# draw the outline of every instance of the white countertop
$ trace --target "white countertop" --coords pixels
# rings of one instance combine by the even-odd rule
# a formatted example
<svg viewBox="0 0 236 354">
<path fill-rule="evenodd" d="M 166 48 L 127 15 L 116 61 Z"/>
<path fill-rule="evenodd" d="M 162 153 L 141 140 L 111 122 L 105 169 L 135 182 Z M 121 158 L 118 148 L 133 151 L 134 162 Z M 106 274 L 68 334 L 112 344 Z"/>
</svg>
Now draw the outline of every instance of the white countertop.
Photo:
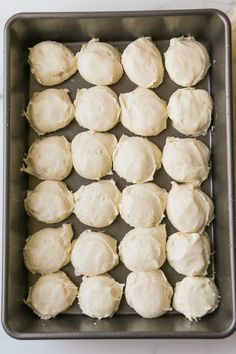
<svg viewBox="0 0 236 354">
<path fill-rule="evenodd" d="M 26 354 L 30 353 L 37 354 L 91 354 L 89 353 L 104 354 L 108 353 L 117 354 L 123 353 L 136 354 L 152 354 L 161 353 L 190 354 L 209 353 L 220 354 L 224 353 L 231 354 L 236 353 L 236 332 L 229 338 L 218 340 L 79 340 L 61 340 L 21 341 L 13 339 L 6 334 L 0 324 L 0 354 Z M 69 11 L 108 11 L 147 10 L 197 8 L 216 8 L 226 12 L 236 5 L 236 0 L 167 0 L 56 0 L 42 0 L 38 1 L 26 0 L 3 0 L 1 4 L 0 21 L 0 27 L 2 32 L 4 24 L 9 17 L 14 14 L 20 12 Z M 1 70 L 0 77 L 0 103 L 2 106 L 2 77 L 3 70 Z M 0 200 L 2 199 L 2 175 L 0 175 Z M 0 119 L 0 141 L 3 141 L 2 134 L 2 119 Z M 1 54 L 3 51 L 3 36 L 1 36 L 0 43 Z M 0 144 L 0 152 L 2 157 L 2 144 Z M 1 214 L 2 202 L 0 201 L 0 216 Z M 1 172 L 4 166 L 0 166 Z M 1 68 L 2 66 L 2 55 L 1 57 Z M 0 275 L 1 273 L 1 263 L 0 265 Z"/>
</svg>

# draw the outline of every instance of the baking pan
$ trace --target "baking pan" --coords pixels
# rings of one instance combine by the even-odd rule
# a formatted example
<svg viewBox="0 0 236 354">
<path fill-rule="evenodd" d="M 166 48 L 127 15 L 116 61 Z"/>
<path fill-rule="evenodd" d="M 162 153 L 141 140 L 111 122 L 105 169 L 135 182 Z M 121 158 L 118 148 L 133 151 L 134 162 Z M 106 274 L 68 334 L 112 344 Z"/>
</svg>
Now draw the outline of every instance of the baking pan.
<svg viewBox="0 0 236 354">
<path fill-rule="evenodd" d="M 235 268 L 233 164 L 231 96 L 231 48 L 230 25 L 226 16 L 217 10 L 185 10 L 180 11 L 125 12 L 111 13 L 57 13 L 17 14 L 8 21 L 5 28 L 5 103 L 4 110 L 5 144 L 4 167 L 4 190 L 5 200 L 3 221 L 4 225 L 3 246 L 3 287 L 2 320 L 3 326 L 8 334 L 16 338 L 26 339 L 41 338 L 220 338 L 230 335 L 235 327 Z M 27 235 L 46 226 L 27 217 L 24 211 L 23 202 L 28 187 L 32 188 L 40 181 L 21 172 L 22 159 L 30 144 L 36 136 L 28 126 L 22 114 L 33 92 L 45 89 L 31 76 L 27 62 L 28 48 L 43 40 L 55 40 L 64 43 L 75 52 L 93 36 L 113 44 L 122 51 L 130 41 L 144 35 L 151 36 L 158 45 L 162 54 L 167 49 L 170 38 L 182 35 L 192 35 L 206 46 L 212 59 L 212 66 L 207 76 L 197 87 L 207 89 L 213 97 L 214 109 L 212 128 L 206 136 L 201 138 L 212 150 L 212 164 L 211 175 L 202 187 L 213 199 L 216 209 L 216 218 L 212 226 L 207 229 L 211 239 L 214 252 L 208 274 L 215 279 L 221 295 L 219 308 L 213 313 L 196 322 L 191 323 L 181 315 L 173 311 L 163 317 L 155 319 L 143 319 L 127 306 L 124 297 L 119 310 L 114 317 L 98 321 L 81 314 L 79 307 L 76 303 L 68 310 L 54 319 L 46 321 L 40 320 L 21 300 L 27 296 L 28 288 L 37 278 L 26 271 L 23 261 L 22 251 Z M 116 221 L 104 230 L 119 241 L 130 228 L 119 216 Z M 77 74 L 57 87 L 65 87 L 69 89 L 71 98 L 75 98 L 76 88 L 91 87 Z M 166 100 L 178 88 L 166 75 L 163 84 L 153 91 Z M 168 129 L 159 135 L 150 139 L 162 149 L 167 135 L 182 136 L 168 123 Z M 91 183 L 73 172 L 65 181 L 71 190 L 76 191 L 80 185 Z M 64 135 L 70 140 L 83 129 L 74 121 L 67 127 L 53 134 Z M 125 75 L 121 81 L 111 87 L 118 93 L 131 91 L 134 86 Z M 154 181 L 169 190 L 171 180 L 162 168 L 156 173 Z M 111 273 L 117 281 L 124 282 L 128 272 L 121 263 Z M 172 285 L 182 278 L 166 263 L 163 269 Z M 72 222 L 76 238 L 86 227 L 72 216 L 65 221 Z M 118 137 L 122 134 L 132 135 L 119 124 L 110 131 Z M 76 284 L 80 284 L 81 278 L 73 276 L 72 265 L 67 265 L 64 270 Z M 114 178 L 121 191 L 127 184 L 115 174 L 105 178 Z M 166 218 L 168 235 L 175 231 Z"/>
</svg>

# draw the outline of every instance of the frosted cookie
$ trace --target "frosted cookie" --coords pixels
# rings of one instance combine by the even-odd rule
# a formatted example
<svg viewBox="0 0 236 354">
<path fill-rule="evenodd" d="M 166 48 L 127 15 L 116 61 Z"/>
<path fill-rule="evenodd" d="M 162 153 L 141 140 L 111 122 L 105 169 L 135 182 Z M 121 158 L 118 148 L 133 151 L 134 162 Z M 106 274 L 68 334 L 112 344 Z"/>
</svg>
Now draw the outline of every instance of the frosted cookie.
<svg viewBox="0 0 236 354">
<path fill-rule="evenodd" d="M 52 86 L 61 83 L 70 77 L 75 73 L 77 69 L 75 56 L 72 51 L 62 44 L 54 41 L 44 41 L 35 45 L 34 47 L 29 49 L 29 54 L 28 61 L 31 68 L 31 72 L 39 83 L 45 86 Z"/>
<path fill-rule="evenodd" d="M 27 173 L 35 176 L 43 180 L 57 180 L 59 181 L 64 179 L 71 173 L 72 165 L 71 146 L 67 139 L 63 136 L 51 136 L 44 138 L 35 140 L 31 146 L 25 159 L 23 159 L 25 165 L 23 166 L 22 170 Z"/>
<path fill-rule="evenodd" d="M 161 168 L 161 157 L 162 155 L 160 150 L 155 144 L 144 138 L 138 137 L 129 137 L 123 134 L 117 145 L 113 154 L 113 168 L 117 173 L 120 177 L 124 178 L 127 182 L 138 183 L 142 183 L 153 180 L 153 178 L 155 171 Z"/>
<path fill-rule="evenodd" d="M 161 188 L 157 185 L 153 183 L 146 183 L 144 184 L 137 184 L 129 186 L 123 189 L 120 203 L 119 207 L 121 216 L 127 224 L 136 228 L 146 228 L 153 227 L 159 224 L 163 218 L 167 200 L 167 194 L 166 190 Z"/>
<path fill-rule="evenodd" d="M 141 37 L 134 41 L 129 44 L 124 51 L 122 55 L 122 63 L 125 72 L 131 81 L 135 83 L 138 86 L 146 88 L 153 88 L 157 87 L 162 83 L 164 75 L 164 68 L 161 55 L 159 50 L 150 37 Z"/>
<path fill-rule="evenodd" d="M 80 234 L 73 244 L 71 255 L 71 262 L 74 268 L 76 276 L 84 275 L 89 276 L 93 276 L 105 273 L 109 271 L 117 265 L 119 261 L 119 258 L 116 251 L 117 245 L 117 241 L 113 238 L 105 233 L 99 232 L 95 232 L 88 230 L 86 230 Z"/>
<path fill-rule="evenodd" d="M 81 176 L 88 179 L 94 180 L 98 180 L 102 177 L 110 173 L 112 166 L 112 155 L 117 143 L 117 139 L 114 135 L 107 133 L 98 133 L 90 131 L 85 131 L 75 136 L 71 144 L 73 165 L 77 173 Z"/>
<path fill-rule="evenodd" d="M 157 135 L 166 128 L 168 115 L 165 101 L 161 99 L 151 90 L 144 88 L 139 87 L 134 90 L 130 92 L 126 93 L 120 94 L 119 98 L 121 106 L 121 122 L 123 126 L 132 132 L 137 135 L 146 136 L 152 136 Z"/>
<path fill-rule="evenodd" d="M 166 253 L 165 249 L 166 245 L 166 230 L 165 225 L 161 225 L 151 228 L 140 228 L 134 229 L 128 232 L 124 237 L 121 242 L 119 246 L 119 255 L 121 260 L 129 270 L 134 271 L 147 271 L 156 270 L 160 268 L 164 263 L 166 259 Z"/>
<path fill-rule="evenodd" d="M 129 274 L 127 278 L 125 290 L 125 294 L 126 300 L 129 306 L 135 310 L 139 315 L 145 318 L 152 318 L 159 317 L 165 314 L 166 312 L 171 310 L 171 300 L 173 293 L 172 287 L 167 280 L 164 274 L 161 270 L 154 270 L 156 271 L 142 272 L 133 272 Z"/>
<path fill-rule="evenodd" d="M 60 313 L 68 309 L 72 304 L 77 296 L 78 290 L 76 286 L 69 278 L 64 272 L 60 271 L 59 272 L 45 275 L 40 277 L 32 287 L 30 287 L 28 296 L 25 302 L 41 319 L 45 320 L 56 317 Z"/>
<path fill-rule="evenodd" d="M 219 292 L 213 280 L 209 278 L 205 277 L 185 277 L 184 279 L 176 284 L 175 290 L 172 303 L 175 310 L 183 314 L 187 318 L 191 321 L 196 320 L 204 316 L 209 313 L 213 312 L 218 306 L 219 300 Z"/>
<path fill-rule="evenodd" d="M 78 299 L 79 305 L 83 313 L 90 317 L 95 318 L 101 319 L 103 318 L 112 317 L 119 307 L 120 302 L 122 297 L 124 285 L 119 283 L 113 279 L 110 275 L 106 274 L 90 277 L 84 277 L 79 290 Z"/>
<path fill-rule="evenodd" d="M 204 78 L 210 66 L 210 60 L 209 55 L 205 47 L 201 43 L 197 41 L 192 37 L 182 37 L 170 39 L 170 45 L 164 55 L 165 57 L 165 66 L 168 73 L 172 81 L 181 86 L 186 87 L 194 86 L 195 85 Z"/>
<path fill-rule="evenodd" d="M 52 181 L 43 181 L 37 185 L 33 191 L 28 191 L 27 196 L 24 202 L 25 209 L 28 215 L 33 217 L 37 220 L 43 222 L 47 224 L 51 224 L 59 222 L 65 219 L 72 213 L 74 205 L 73 195 L 67 188 L 66 184 L 62 182 Z"/>
<path fill-rule="evenodd" d="M 163 166 L 168 175 L 176 181 L 184 183 L 191 183 L 195 185 L 200 185 L 208 176 L 210 168 L 209 166 L 210 154 L 210 150 L 205 144 L 198 140 L 189 138 L 180 139 L 180 138 L 169 137 L 166 139 L 166 143 L 163 150 L 162 161 Z"/>
<path fill-rule="evenodd" d="M 74 107 L 72 103 L 68 94 L 69 90 L 65 89 L 47 89 L 41 92 L 34 93 L 30 101 L 24 114 L 33 130 L 38 134 L 41 135 L 58 130 L 67 126 L 71 122 L 74 117 Z"/>
<path fill-rule="evenodd" d="M 45 228 L 35 233 L 27 238 L 25 246 L 23 251 L 24 257 L 24 261 L 27 269 L 33 273 L 37 273 L 46 274 L 53 273 L 57 271 L 67 264 L 70 260 L 71 244 L 71 240 L 73 236 L 73 232 L 72 228 L 70 224 L 64 224 L 60 227 L 56 228 Z"/>
<path fill-rule="evenodd" d="M 115 219 L 119 213 L 118 205 L 119 205 L 121 193 L 116 186 L 114 180 L 101 180 L 103 181 L 95 182 L 85 186 L 81 186 L 78 191 L 74 194 L 74 198 L 75 202 L 74 212 L 76 216 L 83 224 L 95 227 L 104 227 L 110 225 Z"/>
<path fill-rule="evenodd" d="M 214 206 L 212 201 L 204 192 L 197 188 L 191 185 L 179 185 L 173 182 L 172 183 L 172 187 L 168 195 L 166 212 L 169 219 L 173 226 L 179 231 L 185 233 L 191 233 L 202 232 L 207 225 L 209 225 L 214 218 Z"/>
<path fill-rule="evenodd" d="M 179 273 L 188 276 L 193 276 L 206 275 L 208 266 L 210 262 L 210 244 L 208 235 L 205 233 L 201 234 L 197 233 L 187 233 L 177 232 L 168 237 L 166 248 L 167 250 L 167 259 L 171 266 Z"/>
<path fill-rule="evenodd" d="M 80 50 L 76 55 L 77 62 L 77 66 L 80 74 L 85 80 L 94 85 L 110 85 L 114 84 L 119 81 L 123 74 L 123 68 L 120 61 L 120 54 L 118 50 L 110 44 L 102 42 L 94 38 L 82 46 Z"/>
<path fill-rule="evenodd" d="M 190 88 L 185 88 L 176 90 L 171 96 L 167 107 L 169 117 L 172 121 L 174 128 L 184 135 L 190 135 L 194 136 L 205 135 L 211 123 L 211 117 L 213 108 L 213 104 L 212 99 L 210 95 L 206 90 Z"/>
<path fill-rule="evenodd" d="M 75 108 L 75 118 L 79 125 L 85 128 L 96 131 L 101 132 L 106 131 L 111 129 L 118 123 L 120 116 L 120 106 L 117 95 L 113 90 L 108 87 L 104 86 L 97 86 L 86 89 L 86 88 L 76 90 L 78 91 L 74 102 Z"/>
</svg>

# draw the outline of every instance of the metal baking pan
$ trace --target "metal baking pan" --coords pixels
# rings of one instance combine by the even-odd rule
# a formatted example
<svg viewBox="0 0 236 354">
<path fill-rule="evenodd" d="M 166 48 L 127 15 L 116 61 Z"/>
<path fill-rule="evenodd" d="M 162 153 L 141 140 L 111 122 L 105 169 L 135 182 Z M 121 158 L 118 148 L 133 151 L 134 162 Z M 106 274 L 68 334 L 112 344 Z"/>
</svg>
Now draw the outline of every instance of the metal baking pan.
<svg viewBox="0 0 236 354">
<path fill-rule="evenodd" d="M 233 157 L 232 136 L 231 49 L 230 26 L 227 16 L 216 10 L 186 10 L 180 11 L 126 12 L 110 13 L 57 13 L 17 14 L 8 21 L 5 28 L 5 90 L 4 127 L 5 149 L 4 162 L 5 170 L 4 188 L 5 200 L 3 221 L 4 225 L 3 246 L 3 289 L 2 320 L 3 326 L 8 334 L 16 338 L 26 339 L 41 338 L 220 338 L 230 335 L 235 327 L 235 264 L 234 219 Z M 214 110 L 212 128 L 206 136 L 201 138 L 212 150 L 212 164 L 211 175 L 203 185 L 203 189 L 214 199 L 216 210 L 216 218 L 212 226 L 207 230 L 211 238 L 214 252 L 208 274 L 214 278 L 219 288 L 221 297 L 219 309 L 197 322 L 191 323 L 181 315 L 173 312 L 156 319 L 143 319 L 130 309 L 123 298 L 119 311 L 114 317 L 98 321 L 82 315 L 76 303 L 67 311 L 54 319 L 42 322 L 21 300 L 27 296 L 28 288 L 37 278 L 26 271 L 23 261 L 22 250 L 27 235 L 46 226 L 27 217 L 24 211 L 23 202 L 28 187 L 33 188 L 39 181 L 20 172 L 23 157 L 35 135 L 21 116 L 33 92 L 45 89 L 31 76 L 27 62 L 28 48 L 43 40 L 56 40 L 64 43 L 76 53 L 81 45 L 92 37 L 96 37 L 113 44 L 122 51 L 130 41 L 144 35 L 151 36 L 157 42 L 162 54 L 167 49 L 170 38 L 182 35 L 191 35 L 206 45 L 212 60 L 212 66 L 206 78 L 197 86 L 208 90 L 214 98 Z M 70 90 L 71 98 L 75 98 L 76 88 L 91 86 L 77 74 L 57 87 L 65 87 Z M 164 83 L 153 91 L 166 100 L 178 88 L 165 73 Z M 119 241 L 130 228 L 119 218 L 105 230 Z M 91 183 L 73 172 L 65 181 L 71 190 L 76 191 L 80 185 Z M 168 129 L 157 136 L 150 139 L 162 149 L 167 135 L 180 136 L 168 122 Z M 82 130 L 74 120 L 70 125 L 54 134 L 63 134 L 70 140 Z M 118 93 L 130 91 L 135 87 L 125 75 L 121 81 L 111 87 Z M 156 173 L 154 181 L 169 190 L 171 181 L 163 169 Z M 128 272 L 121 263 L 111 273 L 119 282 L 125 282 Z M 163 269 L 172 285 L 181 277 L 166 263 Z M 65 221 L 72 222 L 76 238 L 86 227 L 72 216 Z M 78 286 L 81 279 L 73 275 L 72 266 L 68 265 L 63 269 Z M 123 133 L 132 135 L 119 124 L 112 131 L 118 138 Z M 126 183 L 115 174 L 106 178 L 113 177 L 122 191 Z M 166 218 L 168 235 L 175 231 Z"/>
</svg>

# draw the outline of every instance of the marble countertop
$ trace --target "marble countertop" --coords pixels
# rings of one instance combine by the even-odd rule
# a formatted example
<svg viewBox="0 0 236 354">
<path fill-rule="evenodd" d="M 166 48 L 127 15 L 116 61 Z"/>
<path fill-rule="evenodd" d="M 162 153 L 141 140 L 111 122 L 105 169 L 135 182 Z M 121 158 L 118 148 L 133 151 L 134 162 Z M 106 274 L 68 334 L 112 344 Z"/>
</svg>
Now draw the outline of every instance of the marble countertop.
<svg viewBox="0 0 236 354">
<path fill-rule="evenodd" d="M 190 354 L 209 353 L 219 354 L 223 353 L 232 354 L 236 352 L 236 332 L 228 338 L 219 340 L 80 340 L 53 340 L 49 341 L 41 340 L 40 342 L 36 341 L 22 341 L 16 340 L 10 337 L 5 333 L 0 324 L 0 354 L 27 354 L 32 352 L 35 354 L 83 354 L 88 354 L 92 353 L 101 354 L 111 353 L 116 354 L 124 353 L 135 354 L 154 354 L 161 353 Z M 200 0 L 196 1 L 192 0 L 111 0 L 88 0 L 84 1 L 80 0 L 42 0 L 38 1 L 26 0 L 8 0 L 1 3 L 0 23 L 1 33 L 7 19 L 15 13 L 24 12 L 73 11 L 110 11 L 147 10 L 197 8 L 216 8 L 226 12 L 236 5 L 236 0 Z M 0 73 L 0 103 L 2 107 L 2 96 L 3 90 L 2 86 L 3 68 Z M 0 198 L 2 201 L 2 174 L 0 174 Z M 0 141 L 3 141 L 2 130 L 2 119 L 0 119 Z M 3 54 L 3 35 L 0 36 L 0 49 Z M 0 149 L 1 157 L 3 152 L 2 145 L 0 143 Z M 2 215 L 2 202 L 0 202 L 0 212 Z M 1 55 L 0 63 L 2 68 L 3 59 Z M 0 166 L 1 172 L 4 166 Z M 0 260 L 1 258 L 1 246 L 0 248 Z M 0 265 L 0 274 L 1 272 L 1 263 Z"/>
</svg>

